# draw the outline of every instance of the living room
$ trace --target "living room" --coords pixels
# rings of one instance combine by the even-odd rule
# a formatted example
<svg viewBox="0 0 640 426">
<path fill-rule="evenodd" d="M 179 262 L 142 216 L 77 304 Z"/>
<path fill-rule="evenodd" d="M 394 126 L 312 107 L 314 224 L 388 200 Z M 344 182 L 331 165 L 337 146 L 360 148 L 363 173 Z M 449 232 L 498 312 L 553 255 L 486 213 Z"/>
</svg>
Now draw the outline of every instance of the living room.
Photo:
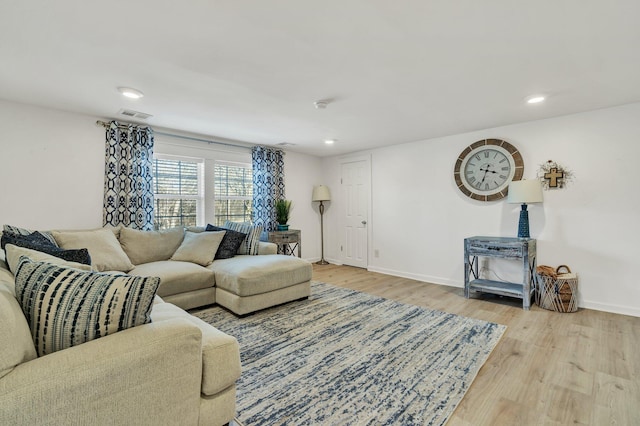
<svg viewBox="0 0 640 426">
<path fill-rule="evenodd" d="M 633 236 L 640 234 L 634 212 L 640 202 L 630 177 L 633 162 L 640 149 L 635 142 L 639 131 L 638 116 L 640 103 L 612 108 L 375 149 L 359 154 L 371 161 L 371 211 L 369 219 L 369 270 L 435 283 L 460 287 L 463 283 L 463 239 L 475 235 L 516 236 L 519 207 L 503 202 L 486 203 L 470 200 L 455 187 L 452 169 L 458 154 L 472 142 L 497 135 L 518 144 L 525 160 L 525 178 L 532 178 L 539 165 L 550 159 L 564 163 L 575 172 L 576 180 L 564 189 L 544 192 L 544 203 L 530 206 L 531 235 L 538 240 L 538 264 L 567 264 L 580 274 L 580 307 L 640 317 L 640 290 L 633 283 L 635 267 Z M 101 226 L 104 170 L 104 130 L 95 125 L 95 117 L 0 100 L 1 135 L 5 160 L 0 171 L 5 187 L 0 222 L 40 229 L 81 229 Z M 325 213 L 324 257 L 333 263 L 342 263 L 340 223 L 341 217 L 340 166 L 349 156 L 319 157 L 288 151 L 285 156 L 286 195 L 294 204 L 290 224 L 291 228 L 301 230 L 303 238 L 303 257 L 312 261 L 320 260 L 320 233 L 318 207 L 311 199 L 312 186 L 323 183 L 331 189 L 332 196 Z M 156 152 L 175 154 L 175 141 L 156 137 Z M 225 155 L 225 159 L 251 161 L 248 149 Z M 411 230 L 404 232 L 398 225 L 398 205 L 403 205 L 401 220 L 411 220 Z M 203 150 L 202 143 L 192 142 L 190 154 Z"/>
<path fill-rule="evenodd" d="M 574 49 L 582 48 L 592 68 L 575 78 L 583 85 L 563 92 L 562 86 L 546 88 L 552 93 L 543 105 L 526 105 L 527 89 L 545 89 L 543 82 L 514 89 L 506 109 L 519 113 L 515 119 L 495 114 L 490 103 L 481 127 L 465 123 L 465 111 L 483 109 L 482 91 L 480 100 L 466 98 L 470 87 L 483 81 L 472 78 L 471 63 L 459 63 L 454 77 L 468 76 L 461 85 L 448 88 L 460 109 L 437 119 L 456 130 L 378 141 L 377 145 L 348 147 L 350 139 L 337 133 L 335 147 L 325 146 L 319 138 L 314 145 L 304 139 L 279 139 L 299 145 L 284 148 L 286 197 L 294 202 L 290 228 L 302 230 L 302 257 L 315 263 L 323 256 L 334 265 L 345 264 L 343 165 L 356 161 L 364 162 L 368 175 L 365 270 L 459 289 L 460 304 L 464 302 L 461 289 L 464 280 L 463 239 L 475 235 L 516 237 L 520 206 L 504 201 L 482 202 L 469 199 L 457 189 L 453 175 L 456 159 L 467 146 L 481 139 L 500 138 L 516 146 L 524 157 L 524 179 L 535 179 L 542 164 L 549 160 L 557 161 L 574 175 L 564 188 L 544 191 L 544 202 L 529 206 L 531 236 L 538 241 L 538 264 L 553 265 L 568 264 L 579 276 L 579 308 L 640 317 L 640 289 L 634 284 L 638 250 L 631 246 L 640 233 L 640 225 L 636 219 L 640 196 L 632 187 L 635 160 L 640 157 L 640 97 L 638 80 L 637 29 L 626 21 L 638 5 L 623 1 L 610 23 L 562 40 Z M 95 108 L 87 108 L 78 101 L 59 96 L 60 106 L 53 103 L 61 88 L 51 88 L 49 78 L 56 83 L 56 48 L 27 67 L 32 50 L 17 37 L 13 48 L 7 43 L 2 50 L 4 61 L 0 94 L 0 145 L 2 149 L 0 180 L 4 183 L 0 222 L 36 229 L 88 229 L 102 226 L 104 171 L 104 129 L 96 125 L 96 120 L 127 120 L 117 115 L 118 108 L 131 108 L 155 114 L 147 123 L 158 132 L 233 144 L 237 147 L 156 134 L 155 153 L 246 163 L 251 162 L 248 147 L 261 141 L 259 108 L 269 109 L 271 92 L 255 98 L 266 103 L 252 107 L 243 135 L 254 131 L 257 137 L 232 138 L 230 134 L 198 131 L 198 127 L 172 125 L 175 117 L 165 117 L 139 103 L 118 98 L 116 87 L 130 82 L 114 81 L 107 87 L 79 83 L 86 98 L 95 98 Z M 339 94 L 309 90 L 301 123 L 320 113 L 342 122 L 344 101 Z M 324 215 L 324 250 L 322 254 L 318 204 L 311 201 L 312 188 L 320 183 L 329 187 L 332 196 Z M 69 31 L 78 36 L 76 45 L 59 45 L 59 50 L 74 50 L 91 43 L 84 36 L 96 22 L 87 18 Z M 574 4 L 584 21 L 571 29 L 584 29 L 599 16 L 595 2 L 588 3 L 593 9 Z M 196 108 L 179 99 L 172 108 L 189 123 Z M 577 67 L 559 60 L 549 68 L 565 70 L 564 82 L 568 88 Z M 397 106 L 381 96 L 382 91 L 365 99 L 393 111 Z M 570 11 L 562 9 L 550 24 L 557 35 Z M 433 118 L 410 111 L 398 126 Z M 16 74 L 31 74 L 32 87 L 13 82 Z M 533 17 L 553 16 L 553 5 L 547 2 Z M 314 108 L 313 102 L 326 97 L 335 97 L 323 111 Z M 193 99 L 209 96 L 233 98 L 233 91 L 226 92 L 196 94 Z M 489 272 L 502 276 L 516 273 L 508 264 Z M 582 106 L 569 111 L 559 108 L 566 98 Z M 55 36 L 57 28 L 50 23 L 40 37 Z M 2 13 L 6 31 L 12 30 L 11 13 Z M 104 92 L 110 94 L 109 113 L 102 113 Z M 77 56 L 73 64 L 83 76 L 83 56 Z M 222 129 L 233 116 L 216 117 Z M 390 79 L 379 85 L 404 90 Z M 160 96 L 143 87 L 145 100 Z M 171 60 L 153 65 L 174 70 Z M 202 225 L 212 221 L 212 212 L 206 212 Z M 426 98 L 417 98 L 413 103 L 436 103 Z M 172 99 L 165 99 L 158 111 L 165 110 Z M 46 63 L 52 75 L 39 74 Z M 527 63 L 528 55 L 519 55 L 518 63 Z M 334 64 L 323 72 L 339 72 Z M 492 23 L 510 15 L 508 9 Z M 545 66 L 535 66 L 544 77 Z M 248 22 L 261 20 L 257 13 Z M 615 48 L 605 41 L 620 43 Z M 585 38 L 584 44 L 571 38 Z M 32 52 L 43 53 L 35 45 Z M 158 77 L 150 72 L 149 81 Z"/>
</svg>

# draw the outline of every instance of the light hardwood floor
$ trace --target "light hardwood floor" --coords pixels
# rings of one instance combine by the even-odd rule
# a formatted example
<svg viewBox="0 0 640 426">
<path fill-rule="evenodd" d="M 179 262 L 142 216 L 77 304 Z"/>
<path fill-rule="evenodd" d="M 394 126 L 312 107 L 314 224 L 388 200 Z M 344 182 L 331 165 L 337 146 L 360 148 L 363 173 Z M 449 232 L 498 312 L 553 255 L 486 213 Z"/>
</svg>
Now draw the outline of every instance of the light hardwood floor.
<svg viewBox="0 0 640 426">
<path fill-rule="evenodd" d="M 448 426 L 461 425 L 640 425 L 640 318 L 582 309 L 575 313 L 558 313 L 544 310 L 535 305 L 528 312 L 522 309 L 520 300 L 484 295 L 477 299 L 464 299 L 463 289 L 432 284 L 370 272 L 355 267 L 314 264 L 313 279 L 395 300 L 401 302 L 507 325 L 507 330 L 447 424 Z"/>
</svg>

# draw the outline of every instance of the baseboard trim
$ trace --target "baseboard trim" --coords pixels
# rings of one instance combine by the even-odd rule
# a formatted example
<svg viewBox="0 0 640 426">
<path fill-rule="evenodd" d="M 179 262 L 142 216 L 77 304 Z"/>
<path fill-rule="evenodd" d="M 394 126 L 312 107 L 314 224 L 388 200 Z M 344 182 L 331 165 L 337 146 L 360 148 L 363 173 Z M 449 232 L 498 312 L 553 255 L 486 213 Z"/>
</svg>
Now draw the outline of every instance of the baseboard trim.
<svg viewBox="0 0 640 426">
<path fill-rule="evenodd" d="M 411 279 L 424 282 L 435 284 L 448 286 L 452 287 L 463 288 L 464 284 L 460 282 L 446 278 L 420 274 L 414 274 L 390 269 L 371 266 L 367 268 L 368 271 L 380 273 L 388 275 Z"/>
<path fill-rule="evenodd" d="M 579 307 L 584 308 L 617 314 L 632 316 L 636 317 L 640 317 L 640 308 L 625 306 L 616 305 L 590 301 L 584 301 L 583 304 L 579 304 Z"/>
</svg>

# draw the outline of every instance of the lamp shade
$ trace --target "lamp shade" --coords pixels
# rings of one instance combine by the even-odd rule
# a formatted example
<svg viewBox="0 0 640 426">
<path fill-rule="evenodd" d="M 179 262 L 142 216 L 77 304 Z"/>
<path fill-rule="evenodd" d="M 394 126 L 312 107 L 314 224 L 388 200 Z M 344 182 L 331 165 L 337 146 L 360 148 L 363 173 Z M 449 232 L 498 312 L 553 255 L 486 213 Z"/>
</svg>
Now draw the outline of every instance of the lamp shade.
<svg viewBox="0 0 640 426">
<path fill-rule="evenodd" d="M 526 180 L 512 181 L 509 185 L 507 202 L 520 204 L 539 203 L 543 201 L 542 187 L 540 181 L 536 179 Z"/>
<path fill-rule="evenodd" d="M 314 187 L 312 195 L 312 201 L 330 201 L 331 199 L 330 192 L 328 187 L 324 185 L 318 185 Z"/>
</svg>

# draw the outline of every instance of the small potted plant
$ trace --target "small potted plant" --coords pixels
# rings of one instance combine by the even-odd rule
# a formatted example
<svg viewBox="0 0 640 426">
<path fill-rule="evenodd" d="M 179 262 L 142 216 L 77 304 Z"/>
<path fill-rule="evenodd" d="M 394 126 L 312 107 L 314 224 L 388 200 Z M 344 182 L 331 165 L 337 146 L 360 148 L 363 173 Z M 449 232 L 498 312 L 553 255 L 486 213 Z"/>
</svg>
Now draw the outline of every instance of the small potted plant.
<svg viewBox="0 0 640 426">
<path fill-rule="evenodd" d="M 276 215 L 277 227 L 279 231 L 283 231 L 288 230 L 289 225 L 287 223 L 289 219 L 292 205 L 292 200 L 278 199 L 275 204 Z"/>
</svg>

